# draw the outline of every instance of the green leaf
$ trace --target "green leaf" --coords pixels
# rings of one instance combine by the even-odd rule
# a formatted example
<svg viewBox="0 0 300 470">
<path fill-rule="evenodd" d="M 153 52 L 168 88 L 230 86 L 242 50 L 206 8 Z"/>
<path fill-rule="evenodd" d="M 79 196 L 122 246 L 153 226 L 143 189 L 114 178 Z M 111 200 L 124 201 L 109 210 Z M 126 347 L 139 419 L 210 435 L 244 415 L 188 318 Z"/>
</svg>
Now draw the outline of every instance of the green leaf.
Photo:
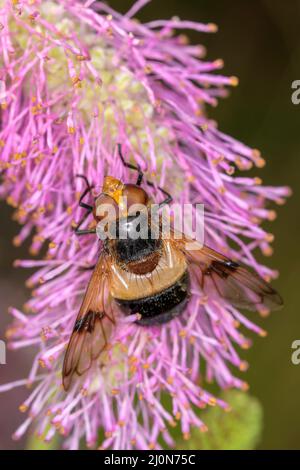
<svg viewBox="0 0 300 470">
<path fill-rule="evenodd" d="M 177 449 L 196 450 L 196 449 L 209 450 L 254 450 L 260 441 L 263 424 L 263 413 L 262 408 L 258 400 L 244 392 L 234 391 L 223 392 L 220 398 L 228 403 L 232 409 L 230 412 L 225 412 L 220 407 L 210 408 L 201 413 L 201 418 L 208 428 L 208 432 L 204 433 L 199 430 L 192 431 L 190 440 L 178 442 Z"/>
<path fill-rule="evenodd" d="M 33 435 L 28 439 L 26 447 L 27 450 L 55 450 L 60 448 L 60 445 L 59 438 L 56 433 L 55 435 L 50 442 L 46 442 L 42 439 L 38 437 L 35 435 Z"/>
</svg>

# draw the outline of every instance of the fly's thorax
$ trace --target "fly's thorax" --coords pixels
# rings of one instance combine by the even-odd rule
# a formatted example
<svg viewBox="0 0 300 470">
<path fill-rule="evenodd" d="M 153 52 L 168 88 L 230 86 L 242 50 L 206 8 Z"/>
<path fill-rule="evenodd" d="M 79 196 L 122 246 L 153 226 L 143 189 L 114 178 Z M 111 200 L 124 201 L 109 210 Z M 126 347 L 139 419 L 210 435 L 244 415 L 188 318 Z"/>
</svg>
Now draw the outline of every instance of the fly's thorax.
<svg viewBox="0 0 300 470">
<path fill-rule="evenodd" d="M 126 270 L 138 274 L 143 274 L 154 270 L 161 256 L 161 248 L 162 244 L 159 229 L 151 226 L 148 212 L 147 211 L 137 215 L 119 219 L 109 224 L 108 231 L 108 239 L 106 245 L 109 251 L 116 262 Z"/>
<path fill-rule="evenodd" d="M 151 214 L 146 207 L 142 207 L 133 215 L 128 215 L 116 218 L 109 218 L 97 223 L 97 230 L 98 237 L 102 240 L 129 240 L 132 242 L 140 240 L 158 240 L 161 235 L 159 225 L 155 223 L 152 224 L 151 218 Z"/>
</svg>

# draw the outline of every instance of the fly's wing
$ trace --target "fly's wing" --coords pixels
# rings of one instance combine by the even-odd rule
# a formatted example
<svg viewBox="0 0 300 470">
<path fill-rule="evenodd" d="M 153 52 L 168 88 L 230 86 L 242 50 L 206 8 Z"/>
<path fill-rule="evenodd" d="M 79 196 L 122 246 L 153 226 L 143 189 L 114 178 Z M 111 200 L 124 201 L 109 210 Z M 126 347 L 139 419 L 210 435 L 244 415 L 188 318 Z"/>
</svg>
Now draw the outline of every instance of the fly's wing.
<svg viewBox="0 0 300 470">
<path fill-rule="evenodd" d="M 281 297 L 268 283 L 255 273 L 242 266 L 210 248 L 199 245 L 197 249 L 197 242 L 184 236 L 180 239 L 173 239 L 173 241 L 180 250 L 184 252 L 187 259 L 200 283 L 201 289 L 207 294 L 214 292 L 221 297 L 228 301 L 234 306 L 255 311 L 266 312 L 280 308 L 283 304 Z M 188 249 L 189 245 L 195 249 Z"/>
<path fill-rule="evenodd" d="M 66 352 L 63 365 L 63 385 L 66 392 L 70 387 L 74 374 L 81 376 L 91 367 L 93 361 L 105 350 L 115 324 L 115 320 L 111 304 L 107 299 L 107 295 L 109 290 L 109 261 L 104 254 L 101 254 L 90 280 L 78 315 L 73 330 Z"/>
</svg>

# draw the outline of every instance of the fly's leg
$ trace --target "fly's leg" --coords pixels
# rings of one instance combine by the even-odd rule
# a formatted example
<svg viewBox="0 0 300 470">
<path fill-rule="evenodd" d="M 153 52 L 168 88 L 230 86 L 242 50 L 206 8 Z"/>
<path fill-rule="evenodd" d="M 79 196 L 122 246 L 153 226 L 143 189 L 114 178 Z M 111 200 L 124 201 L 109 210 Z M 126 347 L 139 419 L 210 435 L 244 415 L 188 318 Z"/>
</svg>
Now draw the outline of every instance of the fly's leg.
<svg viewBox="0 0 300 470">
<path fill-rule="evenodd" d="M 90 265 L 92 266 L 88 266 L 80 268 L 81 271 L 90 271 L 95 269 L 96 265 Z"/>
<path fill-rule="evenodd" d="M 122 162 L 125 167 L 129 168 L 138 172 L 138 176 L 136 184 L 138 186 L 140 186 L 142 182 L 144 174 L 140 168 L 140 167 L 134 165 L 126 162 L 122 153 L 121 143 L 117 145 L 118 149 L 118 153 Z"/>
<path fill-rule="evenodd" d="M 144 175 L 140 168 L 136 166 L 126 162 L 122 153 L 122 151 L 121 144 L 118 144 L 118 152 L 121 160 L 124 166 L 139 172 L 138 173 L 138 178 L 136 183 L 139 187 L 141 185 L 143 178 Z M 162 188 L 158 186 L 157 189 L 161 191 L 166 197 L 164 201 L 162 201 L 159 205 L 159 209 L 160 209 L 164 206 L 171 203 L 173 200 L 172 196 L 166 191 Z M 152 187 L 156 187 L 152 181 L 146 180 L 147 184 Z"/>
<path fill-rule="evenodd" d="M 87 211 L 80 220 L 74 230 L 76 235 L 85 235 L 89 234 L 96 233 L 96 229 L 83 229 L 85 230 L 79 229 L 93 211 L 93 206 L 90 205 L 84 202 L 83 201 L 83 200 L 88 193 L 90 193 L 94 186 L 90 185 L 90 184 L 85 176 L 79 174 L 75 176 L 81 178 L 85 181 L 85 182 L 87 186 L 86 188 L 80 197 L 79 202 L 79 206 L 83 208 Z"/>
<path fill-rule="evenodd" d="M 148 181 L 146 181 L 149 186 L 156 188 L 162 192 L 166 197 L 163 201 L 159 203 L 158 208 L 160 209 L 166 205 L 171 203 L 173 200 L 172 196 L 165 190 L 159 186 L 156 187 L 153 182 L 146 180 Z"/>
</svg>

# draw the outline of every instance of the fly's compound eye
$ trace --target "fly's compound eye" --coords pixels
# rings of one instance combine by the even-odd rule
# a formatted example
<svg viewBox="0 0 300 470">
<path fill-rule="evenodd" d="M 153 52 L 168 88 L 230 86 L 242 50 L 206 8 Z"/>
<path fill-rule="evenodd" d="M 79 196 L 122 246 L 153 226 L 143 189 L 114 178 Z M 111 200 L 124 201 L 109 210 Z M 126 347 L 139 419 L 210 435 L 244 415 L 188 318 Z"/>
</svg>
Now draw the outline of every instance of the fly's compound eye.
<svg viewBox="0 0 300 470">
<path fill-rule="evenodd" d="M 147 207 L 147 205 L 149 201 L 149 198 L 147 194 L 141 187 L 131 184 L 126 184 L 123 190 L 122 197 L 126 200 L 127 204 L 127 209 L 128 215 L 129 215 L 134 212 L 134 207 L 132 207 L 138 205 L 142 206 L 145 206 L 145 210 Z"/>
<path fill-rule="evenodd" d="M 119 210 L 118 205 L 113 198 L 105 194 L 101 194 L 96 200 L 95 203 L 94 216 L 98 223 L 96 230 L 98 236 L 101 240 L 105 240 L 108 235 L 110 224 L 118 218 Z"/>
<path fill-rule="evenodd" d="M 96 199 L 95 204 L 94 215 L 97 221 L 99 222 L 103 220 L 104 218 L 112 220 L 115 220 L 118 216 L 118 205 L 113 198 L 105 194 L 102 194 Z"/>
</svg>

